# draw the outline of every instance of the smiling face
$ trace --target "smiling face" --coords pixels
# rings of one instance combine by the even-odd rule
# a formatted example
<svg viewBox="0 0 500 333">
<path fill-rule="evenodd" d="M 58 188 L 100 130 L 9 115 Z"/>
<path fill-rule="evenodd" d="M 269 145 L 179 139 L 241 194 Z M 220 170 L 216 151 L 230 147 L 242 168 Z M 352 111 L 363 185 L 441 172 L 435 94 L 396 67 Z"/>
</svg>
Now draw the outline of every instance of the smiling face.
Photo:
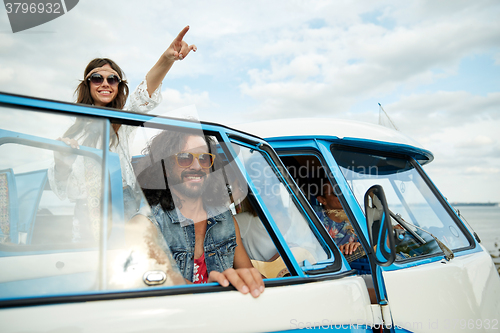
<svg viewBox="0 0 500 333">
<path fill-rule="evenodd" d="M 105 80 L 99 86 L 89 81 L 89 87 L 91 96 L 93 100 L 94 105 L 99 106 L 105 106 L 112 102 L 116 98 L 118 91 L 118 85 L 112 86 Z M 106 78 L 110 75 L 115 73 L 109 64 L 105 64 L 97 73 L 101 75 Z"/>
<path fill-rule="evenodd" d="M 206 169 L 201 167 L 197 158 L 194 159 L 192 164 L 188 167 L 180 167 L 175 161 L 175 156 L 170 169 L 167 173 L 169 184 L 172 190 L 184 196 L 195 199 L 196 198 L 200 198 L 204 191 L 206 186 L 207 179 L 210 173 L 210 168 Z M 186 142 L 181 152 L 200 153 L 208 153 L 209 150 L 204 138 L 199 136 L 188 136 Z"/>
</svg>

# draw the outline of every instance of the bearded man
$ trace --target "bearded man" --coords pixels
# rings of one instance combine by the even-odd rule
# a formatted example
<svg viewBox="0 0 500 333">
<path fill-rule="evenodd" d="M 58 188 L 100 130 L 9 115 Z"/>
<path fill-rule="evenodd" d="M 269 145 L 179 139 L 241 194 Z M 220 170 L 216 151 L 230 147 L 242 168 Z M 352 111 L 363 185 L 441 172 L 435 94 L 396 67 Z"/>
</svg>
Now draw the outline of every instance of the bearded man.
<svg viewBox="0 0 500 333">
<path fill-rule="evenodd" d="M 244 294 L 251 293 L 252 297 L 257 297 L 265 290 L 261 274 L 253 267 L 242 243 L 238 226 L 229 209 L 228 192 L 217 164 L 215 142 L 211 137 L 165 130 L 153 139 L 143 160 L 149 164 L 138 176 L 138 181 L 151 208 L 142 215 L 136 215 L 131 223 L 143 223 L 146 219 L 155 226 L 158 233 L 162 235 L 185 280 L 189 283 L 202 283 L 217 282 L 223 286 L 231 285 Z"/>
</svg>

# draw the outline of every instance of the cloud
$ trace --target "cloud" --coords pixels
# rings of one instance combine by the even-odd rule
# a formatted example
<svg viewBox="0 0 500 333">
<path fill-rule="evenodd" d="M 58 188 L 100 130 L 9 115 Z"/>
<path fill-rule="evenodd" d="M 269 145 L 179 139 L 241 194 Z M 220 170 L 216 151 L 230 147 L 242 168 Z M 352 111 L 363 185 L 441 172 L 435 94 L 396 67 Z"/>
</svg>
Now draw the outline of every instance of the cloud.
<svg viewBox="0 0 500 333">
<path fill-rule="evenodd" d="M 470 148 L 474 149 L 486 147 L 489 147 L 495 144 L 496 144 L 496 140 L 491 137 L 483 135 L 478 135 L 474 137 L 475 138 L 465 140 L 461 142 L 456 143 L 455 146 L 457 148 L 466 148 L 470 149 Z"/>
<path fill-rule="evenodd" d="M 475 175 L 475 174 L 484 175 L 491 174 L 496 175 L 500 174 L 500 168 L 491 167 L 489 168 L 480 167 L 476 166 L 477 167 L 470 167 L 465 169 L 465 173 Z"/>
<path fill-rule="evenodd" d="M 403 97 L 399 100 L 383 107 L 400 129 L 413 132 L 419 132 L 425 135 L 451 127 L 456 127 L 473 122 L 484 121 L 491 121 L 500 119 L 500 92 L 487 94 L 486 96 L 479 96 L 463 91 L 439 91 L 434 93 L 414 94 Z"/>
<path fill-rule="evenodd" d="M 216 106 L 210 99 L 208 92 L 194 93 L 187 87 L 185 87 L 183 92 L 173 89 L 168 88 L 162 91 L 162 95 L 164 102 L 156 109 L 154 113 L 160 115 L 167 115 L 172 112 L 178 109 L 191 105 L 195 105 L 197 109 L 202 110 L 205 108 Z"/>
<path fill-rule="evenodd" d="M 247 70 L 248 78 L 240 86 L 242 94 L 247 95 L 261 102 L 261 106 L 255 110 L 255 117 L 294 117 L 301 112 L 313 112 L 318 115 L 336 115 L 346 112 L 361 99 L 387 95 L 398 89 L 412 89 L 423 84 L 429 84 L 457 73 L 458 64 L 463 57 L 497 46 L 500 38 L 500 21 L 487 19 L 491 15 L 486 6 L 470 5 L 477 15 L 471 17 L 456 5 L 442 6 L 437 11 L 451 10 L 454 15 L 437 20 L 436 14 L 429 18 L 425 15 L 432 9 L 427 6 L 419 7 L 416 16 L 421 19 L 411 25 L 399 26 L 392 30 L 369 23 L 351 21 L 347 26 L 328 25 L 316 30 L 299 24 L 284 27 L 269 37 L 267 43 L 257 48 L 256 56 L 270 58 L 269 66 L 260 66 Z M 485 103 L 495 102 L 495 96 L 490 96 Z M 394 14 L 387 10 L 383 15 L 387 17 Z M 444 101 L 447 96 L 436 96 Z M 456 92 L 450 92 L 451 99 Z M 469 96 L 462 96 L 462 101 Z"/>
<path fill-rule="evenodd" d="M 0 65 L 0 84 L 6 84 L 12 81 L 14 77 L 15 71 L 13 68 L 7 68 Z"/>
<path fill-rule="evenodd" d="M 384 16 L 388 16 L 394 19 L 398 26 L 402 26 L 419 24 L 425 21 L 435 22 L 442 21 L 444 17 L 449 20 L 462 20 L 465 18 L 482 16 L 490 20 L 496 17 L 499 9 L 498 3 L 494 0 L 488 0 L 476 2 L 471 2 L 466 0 L 444 1 L 437 2 L 430 0 L 422 0 L 420 1 L 408 1 L 403 4 L 395 5 L 394 1 L 389 4 L 384 12 Z"/>
<path fill-rule="evenodd" d="M 278 100 L 282 94 L 273 86 L 276 95 L 260 94 L 272 83 L 281 82 L 286 90 L 290 81 L 308 82 L 306 89 L 317 83 L 327 86 L 312 89 L 324 91 L 322 96 L 313 95 L 310 99 L 326 96 L 345 100 L 340 105 L 351 105 L 360 99 L 389 93 L 399 85 L 433 81 L 436 75 L 430 70 L 438 65 L 453 68 L 464 54 L 487 47 L 496 41 L 500 35 L 499 22 L 485 19 L 491 15 L 491 2 L 484 5 L 466 3 L 440 5 L 416 2 L 401 4 L 389 1 L 360 5 L 317 1 L 310 3 L 279 1 L 265 4 L 266 10 L 252 3 L 239 3 L 228 6 L 226 1 L 200 2 L 179 5 L 172 2 L 144 1 L 139 7 L 135 2 L 115 4 L 111 1 L 102 4 L 98 12 L 91 3 L 81 2 L 76 10 L 41 27 L 54 33 L 40 34 L 19 34 L 15 36 L 17 43 L 2 49 L 9 54 L 5 67 L 18 68 L 27 63 L 32 67 L 53 67 L 64 71 L 69 80 L 60 81 L 44 78 L 51 87 L 59 84 L 73 87 L 75 78 L 79 78 L 86 63 L 94 57 L 107 56 L 117 61 L 125 69 L 130 81 L 138 83 L 183 26 L 192 24 L 187 39 L 195 42 L 201 51 L 190 59 L 190 64 L 176 64 L 168 76 L 172 78 L 206 75 L 248 74 L 243 80 L 242 93 L 267 104 L 280 105 L 287 109 L 290 104 Z M 381 18 L 396 20 L 404 16 L 408 21 L 392 30 L 361 20 L 360 14 L 380 10 Z M 328 115 L 340 104 L 323 103 L 323 108 L 316 111 Z M 21 80 L 14 80 L 8 91 L 24 90 Z M 310 25 L 315 19 L 325 23 L 319 28 Z M 43 95 L 31 88 L 28 93 L 37 96 Z M 477 15 L 466 15 L 466 9 L 472 11 Z M 275 102 L 266 102 L 265 98 L 273 98 Z M 50 98 L 61 98 L 55 92 Z M 214 19 L 203 19 L 210 14 Z M 133 11 L 135 15 L 124 14 Z"/>
<path fill-rule="evenodd" d="M 493 202 L 500 201 L 497 191 L 492 189 L 500 187 L 500 178 L 498 174 L 500 163 L 500 149 L 498 131 L 500 127 L 500 120 L 483 120 L 472 122 L 463 122 L 460 126 L 444 127 L 433 133 L 418 134 L 418 126 L 412 131 L 415 138 L 434 154 L 435 158 L 425 169 L 441 190 L 449 199 L 456 201 L 476 201 Z"/>
</svg>

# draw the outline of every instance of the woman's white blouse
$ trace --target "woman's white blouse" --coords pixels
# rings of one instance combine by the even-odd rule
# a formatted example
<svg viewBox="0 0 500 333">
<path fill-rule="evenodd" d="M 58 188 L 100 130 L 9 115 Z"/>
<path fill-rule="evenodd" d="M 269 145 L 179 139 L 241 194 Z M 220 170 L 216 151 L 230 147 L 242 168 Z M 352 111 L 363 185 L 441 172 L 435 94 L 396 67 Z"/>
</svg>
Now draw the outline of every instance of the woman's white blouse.
<svg viewBox="0 0 500 333">
<path fill-rule="evenodd" d="M 54 164 L 48 171 L 48 179 L 51 185 L 53 191 L 62 201 L 66 198 L 73 200 L 86 198 L 87 194 L 85 180 L 84 160 L 82 156 L 78 156 L 73 165 L 72 171 L 67 180 L 61 181 L 55 179 L 54 172 Z M 129 186 L 133 189 L 136 184 L 135 176 L 131 164 L 131 160 L 129 147 L 134 138 L 134 133 L 137 127 L 133 126 L 122 125 L 118 131 L 119 143 L 114 145 L 110 146 L 110 151 L 118 154 L 122 173 L 122 179 L 123 187 Z M 130 96 L 124 110 L 142 113 L 147 113 L 151 111 L 160 104 L 162 99 L 161 90 L 161 83 L 150 98 L 147 89 L 147 83 L 145 78 Z M 76 138 L 79 144 L 82 144 L 87 135 L 83 132 L 81 136 Z M 96 146 L 98 147 L 102 144 L 99 139 Z"/>
</svg>

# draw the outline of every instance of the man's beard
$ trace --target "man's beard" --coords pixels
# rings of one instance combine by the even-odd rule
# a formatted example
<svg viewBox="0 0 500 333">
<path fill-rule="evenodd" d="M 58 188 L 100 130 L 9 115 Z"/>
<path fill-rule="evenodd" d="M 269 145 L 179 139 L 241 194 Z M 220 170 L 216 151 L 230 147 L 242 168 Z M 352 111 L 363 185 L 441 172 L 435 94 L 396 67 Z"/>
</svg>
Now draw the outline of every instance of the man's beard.
<svg viewBox="0 0 500 333">
<path fill-rule="evenodd" d="M 202 196 L 206 188 L 209 179 L 209 175 L 203 171 L 186 171 L 181 172 L 180 178 L 176 176 L 177 175 L 168 177 L 169 186 L 184 196 L 192 199 L 196 199 Z M 203 182 L 199 184 L 188 182 L 183 182 L 183 177 L 195 176 L 202 177 Z"/>
</svg>

